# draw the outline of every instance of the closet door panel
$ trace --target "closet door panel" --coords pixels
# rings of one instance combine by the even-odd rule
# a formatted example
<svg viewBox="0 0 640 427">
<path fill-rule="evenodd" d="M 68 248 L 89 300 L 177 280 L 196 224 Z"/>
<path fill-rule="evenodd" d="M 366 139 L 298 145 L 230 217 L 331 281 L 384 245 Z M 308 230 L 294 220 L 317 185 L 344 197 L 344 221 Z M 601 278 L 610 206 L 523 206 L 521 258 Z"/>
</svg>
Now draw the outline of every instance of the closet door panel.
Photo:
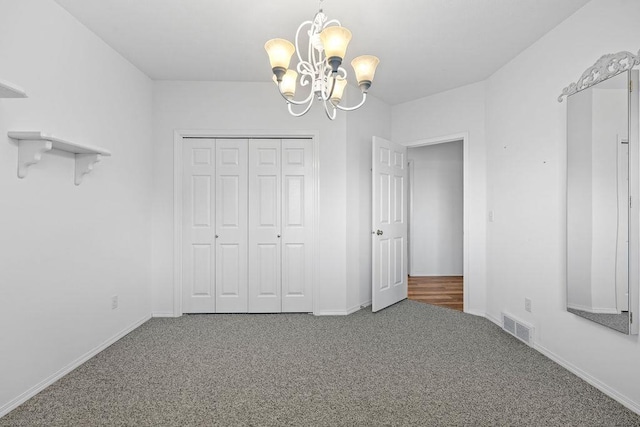
<svg viewBox="0 0 640 427">
<path fill-rule="evenodd" d="M 248 208 L 248 182 L 247 178 L 248 168 L 247 156 L 248 152 L 248 140 L 242 139 L 217 139 L 216 144 L 216 161 L 215 166 L 216 188 L 216 264 L 216 312 L 222 313 L 243 312 L 248 312 L 247 284 L 248 246 L 247 212 Z"/>
<path fill-rule="evenodd" d="M 215 141 L 211 139 L 184 139 L 182 144 L 183 166 L 183 206 L 183 235 L 182 252 L 183 256 L 182 299 L 182 312 L 187 313 L 208 313 L 215 312 L 215 244 L 214 240 L 215 206 Z"/>
<path fill-rule="evenodd" d="M 312 245 L 313 232 L 311 220 L 312 216 L 312 147 L 311 140 L 305 139 L 282 140 L 282 166 L 281 170 L 282 182 L 282 239 L 282 312 L 309 312 L 313 310 L 311 293 L 312 285 Z"/>
<path fill-rule="evenodd" d="M 249 147 L 249 312 L 281 312 L 281 244 L 280 240 L 281 196 L 280 174 L 281 162 L 281 141 L 276 139 L 250 140 Z"/>
</svg>

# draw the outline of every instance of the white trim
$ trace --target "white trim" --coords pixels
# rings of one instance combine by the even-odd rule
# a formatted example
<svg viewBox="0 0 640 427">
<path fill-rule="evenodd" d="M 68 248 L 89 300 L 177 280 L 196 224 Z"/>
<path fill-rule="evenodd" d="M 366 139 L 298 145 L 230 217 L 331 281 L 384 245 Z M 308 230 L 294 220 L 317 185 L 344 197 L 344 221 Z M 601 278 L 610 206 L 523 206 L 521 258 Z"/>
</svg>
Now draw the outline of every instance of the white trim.
<svg viewBox="0 0 640 427">
<path fill-rule="evenodd" d="M 487 318 L 486 313 L 477 310 L 471 309 L 464 312 L 467 314 L 468 314 L 480 317 Z M 489 320 L 491 320 L 490 318 Z"/>
<path fill-rule="evenodd" d="M 125 328 L 113 336 L 70 363 L 42 381 L 18 396 L 0 408 L 0 418 L 2 417 L 46 388 L 78 367 L 114 343 L 146 322 L 151 318 L 151 315 L 145 315 L 144 317 Z"/>
<path fill-rule="evenodd" d="M 313 152 L 313 227 L 312 257 L 313 263 L 312 301 L 314 314 L 318 313 L 318 265 L 317 261 L 319 253 L 319 145 L 319 130 L 233 130 L 174 130 L 174 137 L 173 194 L 174 192 L 173 205 L 174 216 L 173 261 L 174 273 L 173 277 L 174 299 L 172 317 L 179 317 L 183 314 L 182 309 L 182 171 L 182 148 L 181 143 L 183 138 L 209 138 L 213 139 L 226 138 L 245 138 L 249 139 L 268 138 L 278 139 L 295 138 L 308 138 L 312 140 Z"/>
<path fill-rule="evenodd" d="M 347 315 L 354 313 L 362 309 L 364 307 L 360 304 L 358 304 L 352 307 L 347 309 L 346 312 Z"/>
<path fill-rule="evenodd" d="M 470 287 L 468 282 L 473 282 L 473 278 L 469 276 L 469 208 L 470 204 L 469 183 L 469 166 L 470 152 L 469 135 L 468 131 L 452 134 L 409 142 L 402 143 L 400 144 L 411 148 L 438 144 L 463 140 L 463 276 L 465 279 L 463 282 L 463 308 L 464 312 L 468 312 Z"/>
<path fill-rule="evenodd" d="M 352 314 L 347 310 L 321 310 L 317 312 L 312 313 L 314 314 L 312 315 L 319 316 L 345 316 L 349 314 Z"/>
<path fill-rule="evenodd" d="M 636 413 L 640 414 L 640 403 L 634 401 L 618 392 L 601 381 L 592 376 L 560 356 L 556 354 L 542 345 L 537 343 L 534 338 L 532 347 L 541 354 L 557 363 L 580 378 L 610 397 Z M 500 321 L 491 315 L 487 313 L 483 316 L 496 324 L 501 330 L 503 329 Z"/>
<path fill-rule="evenodd" d="M 414 217 L 414 193 L 415 169 L 414 159 L 408 159 L 408 174 L 409 172 L 408 185 L 409 192 L 408 199 L 408 208 L 407 241 L 408 253 L 408 264 L 407 271 L 409 276 L 413 276 L 412 271 L 414 263 L 413 259 L 415 251 L 413 247 L 414 242 L 411 238 L 411 229 Z"/>
<path fill-rule="evenodd" d="M 487 318 L 489 320 L 494 323 L 499 327 L 502 329 L 502 324 L 500 319 L 496 318 L 491 315 L 487 313 L 485 313 L 483 317 Z"/>
<path fill-rule="evenodd" d="M 414 273 L 411 273 L 410 276 L 413 277 L 446 277 L 464 277 L 464 275 L 459 273 L 445 273 L 433 274 L 429 274 L 418 272 Z"/>
<path fill-rule="evenodd" d="M 368 300 L 368 301 L 360 303 L 360 308 L 363 309 L 361 308 L 366 308 L 370 306 L 371 306 L 372 302 L 372 300 Z"/>
<path fill-rule="evenodd" d="M 597 379 L 578 367 L 569 362 L 545 347 L 534 342 L 533 348 L 542 354 L 560 365 L 602 392 L 623 405 L 635 413 L 640 414 L 640 403 L 634 401 L 618 392 L 601 381 Z"/>
<path fill-rule="evenodd" d="M 153 312 L 151 315 L 151 317 L 156 318 L 170 318 L 175 317 L 173 312 Z"/>
<path fill-rule="evenodd" d="M 173 258 L 173 270 L 174 274 L 173 285 L 174 290 L 173 297 L 173 316 L 178 317 L 182 315 L 182 247 L 183 243 L 182 238 L 182 225 L 183 221 L 182 214 L 183 201 L 182 192 L 182 179 L 183 171 L 182 146 L 181 142 L 185 133 L 178 131 L 174 131 L 174 146 L 173 191 L 174 195 L 173 206 L 174 219 Z"/>
</svg>

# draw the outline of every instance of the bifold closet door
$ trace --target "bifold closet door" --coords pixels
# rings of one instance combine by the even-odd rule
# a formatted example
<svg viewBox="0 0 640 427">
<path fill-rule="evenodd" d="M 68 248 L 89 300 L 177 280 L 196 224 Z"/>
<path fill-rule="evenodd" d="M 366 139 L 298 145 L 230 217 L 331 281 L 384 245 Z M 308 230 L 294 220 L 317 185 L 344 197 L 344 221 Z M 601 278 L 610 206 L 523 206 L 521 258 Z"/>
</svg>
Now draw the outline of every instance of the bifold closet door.
<svg viewBox="0 0 640 427">
<path fill-rule="evenodd" d="M 250 141 L 249 146 L 249 312 L 255 313 L 276 312 L 281 312 L 281 209 L 281 141 L 277 139 L 258 139 Z"/>
<path fill-rule="evenodd" d="M 308 139 L 283 139 L 281 145 L 281 159 L 282 223 L 281 227 L 282 285 L 282 312 L 313 312 L 312 295 L 312 257 L 313 219 L 312 212 L 313 202 L 312 198 L 313 190 L 312 178 L 313 174 L 312 152 L 312 141 Z"/>
<path fill-rule="evenodd" d="M 247 227 L 248 223 L 248 139 L 217 139 L 215 146 L 215 180 L 216 190 L 215 205 L 216 219 L 215 223 L 216 261 L 215 301 L 217 313 L 248 312 L 247 280 L 248 272 L 248 255 L 247 251 L 248 235 Z"/>
<path fill-rule="evenodd" d="M 183 293 L 182 297 L 183 313 L 210 313 L 215 312 L 215 209 L 215 141 L 204 139 L 183 139 L 183 182 L 182 186 L 183 200 L 183 241 L 182 245 L 183 259 Z"/>
<path fill-rule="evenodd" d="M 250 140 L 249 157 L 249 312 L 308 312 L 312 311 L 312 212 L 312 140 L 302 139 L 262 140 Z"/>
</svg>

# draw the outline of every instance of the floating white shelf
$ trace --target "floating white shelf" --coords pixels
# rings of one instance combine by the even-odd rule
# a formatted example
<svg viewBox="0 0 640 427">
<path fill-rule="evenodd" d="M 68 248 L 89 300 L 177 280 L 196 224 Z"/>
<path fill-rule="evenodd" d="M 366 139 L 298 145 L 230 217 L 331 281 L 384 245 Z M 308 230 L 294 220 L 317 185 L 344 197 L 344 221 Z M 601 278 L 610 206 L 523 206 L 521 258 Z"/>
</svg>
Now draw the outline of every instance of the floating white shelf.
<svg viewBox="0 0 640 427">
<path fill-rule="evenodd" d="M 80 185 L 84 176 L 93 170 L 94 165 L 101 160 L 101 156 L 110 156 L 111 154 L 108 150 L 101 148 L 83 144 L 74 143 L 37 131 L 12 131 L 7 133 L 10 138 L 18 141 L 18 177 L 22 178 L 26 177 L 28 167 L 40 161 L 43 153 L 56 149 L 74 154 L 75 156 L 75 185 Z"/>
<path fill-rule="evenodd" d="M 5 81 L 0 80 L 0 98 L 25 98 L 27 97 L 26 93 L 23 89 Z"/>
</svg>

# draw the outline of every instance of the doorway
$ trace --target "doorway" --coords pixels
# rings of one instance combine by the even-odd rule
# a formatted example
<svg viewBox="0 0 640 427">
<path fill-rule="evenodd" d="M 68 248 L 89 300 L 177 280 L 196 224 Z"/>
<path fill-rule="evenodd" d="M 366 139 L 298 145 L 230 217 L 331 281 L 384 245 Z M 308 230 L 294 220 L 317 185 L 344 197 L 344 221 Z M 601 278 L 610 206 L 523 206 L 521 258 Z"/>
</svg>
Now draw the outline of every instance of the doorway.
<svg viewBox="0 0 640 427">
<path fill-rule="evenodd" d="M 456 140 L 451 140 L 422 145 L 408 147 L 409 181 L 408 257 L 409 265 L 408 298 L 414 300 L 460 311 L 464 311 L 464 217 L 464 157 L 465 145 L 463 138 Z"/>
</svg>

